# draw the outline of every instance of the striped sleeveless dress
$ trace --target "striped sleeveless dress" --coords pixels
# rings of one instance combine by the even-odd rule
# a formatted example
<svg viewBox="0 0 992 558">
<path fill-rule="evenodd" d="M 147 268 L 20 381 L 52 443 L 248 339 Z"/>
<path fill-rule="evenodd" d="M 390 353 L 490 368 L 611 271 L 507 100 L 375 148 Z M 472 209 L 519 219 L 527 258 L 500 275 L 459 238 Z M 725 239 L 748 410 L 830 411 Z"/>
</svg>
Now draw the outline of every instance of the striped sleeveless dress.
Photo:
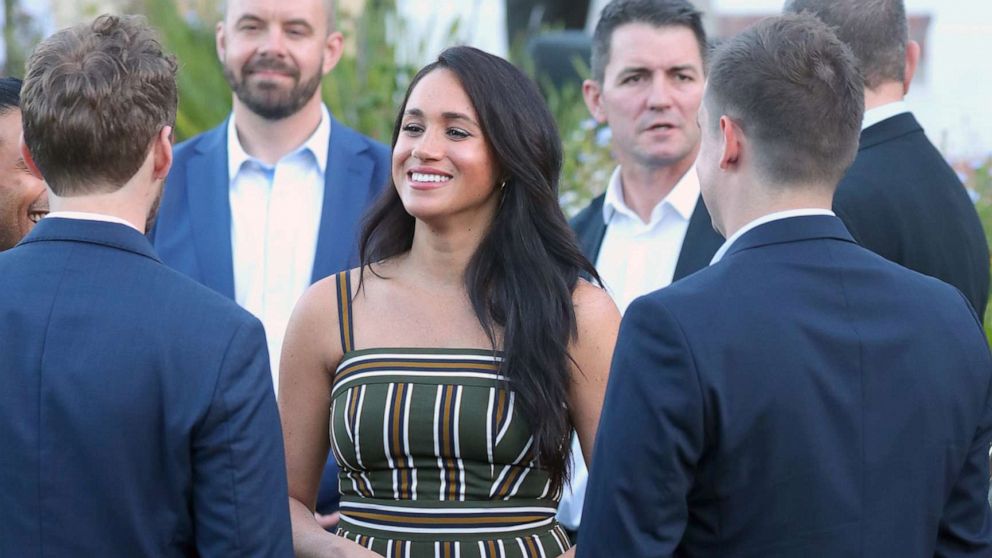
<svg viewBox="0 0 992 558">
<path fill-rule="evenodd" d="M 337 533 L 388 558 L 555 558 L 569 548 L 568 537 L 554 519 L 560 495 L 551 491 L 548 473 L 535 466 L 529 427 L 516 406 L 514 393 L 501 388 L 498 351 L 474 349 L 372 348 L 357 350 L 354 343 L 349 272 L 336 275 L 343 358 L 336 372 L 332 388 L 330 442 L 340 468 L 341 518 Z"/>
</svg>

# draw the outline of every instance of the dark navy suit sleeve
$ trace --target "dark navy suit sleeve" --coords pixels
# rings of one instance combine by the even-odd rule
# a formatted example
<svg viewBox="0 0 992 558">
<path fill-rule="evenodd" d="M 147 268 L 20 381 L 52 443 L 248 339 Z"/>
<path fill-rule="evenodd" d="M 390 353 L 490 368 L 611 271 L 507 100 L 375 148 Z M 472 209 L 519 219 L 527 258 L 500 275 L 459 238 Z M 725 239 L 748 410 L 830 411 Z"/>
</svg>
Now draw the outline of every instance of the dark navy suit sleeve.
<svg viewBox="0 0 992 558">
<path fill-rule="evenodd" d="M 694 471 L 704 444 L 704 415 L 699 379 L 687 341 L 680 326 L 655 294 L 636 300 L 628 309 L 623 319 L 615 352 L 592 461 L 577 552 L 580 557 L 611 558 L 621 556 L 631 558 L 672 556 L 681 541 L 688 519 L 687 497 L 694 480 Z"/>
<path fill-rule="evenodd" d="M 976 432 L 967 458 L 956 480 L 944 508 L 939 530 L 935 557 L 946 558 L 992 556 L 992 511 L 989 506 L 990 446 L 992 442 L 992 383 L 987 389 L 982 420 Z M 974 337 L 975 357 L 972 365 L 981 370 L 992 371 L 992 357 L 977 317 L 964 295 L 959 294 L 971 312 L 977 326 L 973 329 Z"/>
<path fill-rule="evenodd" d="M 224 556 L 288 557 L 293 555 L 288 505 L 288 492 L 281 429 L 272 385 L 264 334 L 261 324 L 253 318 L 239 328 L 228 348 L 224 358 L 210 408 L 194 435 L 194 511 L 197 547 L 201 557 Z"/>
</svg>

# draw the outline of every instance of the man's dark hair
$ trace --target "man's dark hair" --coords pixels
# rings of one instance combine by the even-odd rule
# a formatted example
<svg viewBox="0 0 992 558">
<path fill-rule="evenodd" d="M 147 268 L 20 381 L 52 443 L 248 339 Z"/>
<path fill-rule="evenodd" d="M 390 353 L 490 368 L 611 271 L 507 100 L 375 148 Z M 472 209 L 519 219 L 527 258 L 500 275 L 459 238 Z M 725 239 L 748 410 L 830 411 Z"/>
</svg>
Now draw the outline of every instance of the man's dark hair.
<svg viewBox="0 0 992 558">
<path fill-rule="evenodd" d="M 856 153 L 864 109 L 863 82 L 851 52 L 824 23 L 809 15 L 789 15 L 765 20 L 722 44 L 713 55 L 705 98 L 708 126 L 716 127 L 721 114 L 730 117 L 753 144 L 756 165 L 770 181 L 785 184 L 791 183 L 810 184 L 828 182 L 835 185 L 853 161 Z"/>
<path fill-rule="evenodd" d="M 833 28 L 837 35 L 853 52 L 868 88 L 873 89 L 884 83 L 893 81 L 902 82 L 905 76 L 905 50 L 908 39 L 908 24 L 903 0 L 788 0 L 784 8 L 786 13 L 809 13 Z"/>
<path fill-rule="evenodd" d="M 702 23 L 701 13 L 687 0 L 615 0 L 604 6 L 593 35 L 591 59 L 591 69 L 594 80 L 603 83 L 606 65 L 609 61 L 612 36 L 617 27 L 633 23 L 643 23 L 658 27 L 686 27 L 694 33 L 704 65 L 708 57 L 708 43 Z"/>
<path fill-rule="evenodd" d="M 22 83 L 20 79 L 13 77 L 4 77 L 0 79 L 0 115 L 4 114 L 13 109 L 19 108 L 20 104 L 20 94 Z"/>
<path fill-rule="evenodd" d="M 174 57 L 165 53 L 151 28 L 140 17 L 102 15 L 89 25 L 80 25 L 57 32 L 39 45 L 29 59 L 24 84 L 22 107 L 25 143 L 49 186 L 56 195 L 67 196 L 95 193 L 95 185 L 103 183 L 119 188 L 134 176 L 146 158 L 153 140 L 163 127 L 173 125 L 177 109 L 176 63 Z"/>
</svg>

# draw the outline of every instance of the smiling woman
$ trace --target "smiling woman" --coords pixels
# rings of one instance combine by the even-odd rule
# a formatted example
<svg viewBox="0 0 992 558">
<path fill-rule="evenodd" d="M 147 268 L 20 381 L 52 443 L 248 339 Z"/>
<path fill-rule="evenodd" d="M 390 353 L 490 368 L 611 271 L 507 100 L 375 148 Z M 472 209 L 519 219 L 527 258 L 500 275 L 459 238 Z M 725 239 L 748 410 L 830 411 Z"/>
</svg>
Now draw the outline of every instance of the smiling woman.
<svg viewBox="0 0 992 558">
<path fill-rule="evenodd" d="M 605 291 L 579 278 L 581 273 L 596 279 L 594 267 L 582 256 L 556 200 L 562 152 L 554 122 L 535 85 L 508 62 L 467 46 L 449 49 L 414 77 L 394 127 L 392 184 L 369 213 L 361 242 L 362 267 L 314 285 L 297 306 L 284 346 L 280 388 L 297 550 L 301 553 L 337 548 L 346 556 L 364 556 L 369 549 L 380 555 L 489 557 L 556 556 L 567 553 L 571 543 L 553 518 L 567 471 L 573 428 L 588 451 L 592 446 L 620 315 Z M 337 538 L 320 532 L 309 510 L 328 444 L 341 464 L 341 521 Z"/>
</svg>

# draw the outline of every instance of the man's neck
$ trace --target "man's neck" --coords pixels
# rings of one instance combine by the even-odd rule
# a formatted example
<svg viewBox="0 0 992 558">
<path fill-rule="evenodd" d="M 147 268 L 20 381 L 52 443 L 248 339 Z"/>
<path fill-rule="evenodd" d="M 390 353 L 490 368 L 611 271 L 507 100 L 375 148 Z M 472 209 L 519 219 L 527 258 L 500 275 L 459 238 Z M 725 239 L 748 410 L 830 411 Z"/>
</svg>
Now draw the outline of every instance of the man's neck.
<svg viewBox="0 0 992 558">
<path fill-rule="evenodd" d="M 621 164 L 621 185 L 625 204 L 640 217 L 643 222 L 649 222 L 655 207 L 668 196 L 685 174 L 690 171 L 695 160 L 695 153 L 673 164 L 659 167 L 650 167 L 634 164 Z"/>
<path fill-rule="evenodd" d="M 901 82 L 890 81 L 884 83 L 873 89 L 865 88 L 864 94 L 866 111 L 888 104 L 904 100 L 905 96 L 905 88 Z"/>
<path fill-rule="evenodd" d="M 778 212 L 806 209 L 815 209 L 830 210 L 832 206 L 833 188 L 825 184 L 815 185 L 781 185 L 775 188 L 751 189 L 751 195 L 745 198 L 727 201 L 728 205 L 733 206 L 726 216 L 722 227 L 725 238 L 730 238 L 740 229 L 755 220 Z"/>
<path fill-rule="evenodd" d="M 238 139 L 246 153 L 269 165 L 273 165 L 286 155 L 299 147 L 310 137 L 319 125 L 322 115 L 319 91 L 297 112 L 285 118 L 277 120 L 268 120 L 253 112 L 235 98 L 233 108 Z"/>
<path fill-rule="evenodd" d="M 145 232 L 150 209 L 155 200 L 151 187 L 143 194 L 126 186 L 113 192 L 93 194 L 71 197 L 58 197 L 49 191 L 50 207 L 51 213 L 62 212 L 75 212 L 105 215 L 124 220 L 141 232 Z"/>
</svg>

